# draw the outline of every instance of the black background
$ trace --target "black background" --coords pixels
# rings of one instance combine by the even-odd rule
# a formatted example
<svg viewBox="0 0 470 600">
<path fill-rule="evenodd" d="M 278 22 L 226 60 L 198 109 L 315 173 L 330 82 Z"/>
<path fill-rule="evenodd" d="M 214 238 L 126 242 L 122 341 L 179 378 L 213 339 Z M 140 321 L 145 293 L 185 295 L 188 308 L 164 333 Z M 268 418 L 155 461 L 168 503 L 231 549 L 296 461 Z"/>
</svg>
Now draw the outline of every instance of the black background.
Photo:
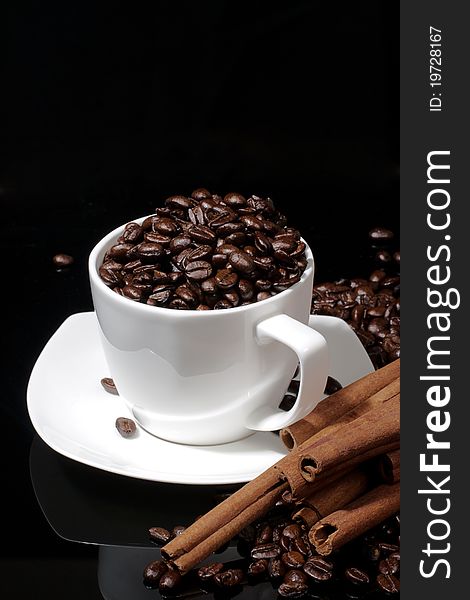
<svg viewBox="0 0 470 600">
<path fill-rule="evenodd" d="M 118 224 L 151 212 L 169 195 L 204 186 L 222 195 L 229 191 L 270 196 L 311 244 L 317 263 L 317 280 L 364 274 L 368 258 L 367 232 L 374 224 L 399 229 L 398 168 L 398 9 L 392 2 L 215 2 L 154 2 L 146 4 L 56 3 L 9 3 L 6 25 L 7 55 L 1 81 L 6 108 L 1 121 L 0 200 L 4 225 L 1 234 L 4 357 L 0 411 L 2 447 L 0 456 L 3 505 L 0 588 L 15 598 L 100 597 L 96 585 L 96 549 L 61 541 L 48 526 L 33 496 L 27 461 L 34 433 L 27 414 L 24 394 L 31 369 L 45 342 L 69 314 L 92 309 L 86 270 L 87 255 L 99 238 Z M 50 258 L 59 251 L 74 255 L 76 263 L 69 271 L 56 272 Z"/>
</svg>

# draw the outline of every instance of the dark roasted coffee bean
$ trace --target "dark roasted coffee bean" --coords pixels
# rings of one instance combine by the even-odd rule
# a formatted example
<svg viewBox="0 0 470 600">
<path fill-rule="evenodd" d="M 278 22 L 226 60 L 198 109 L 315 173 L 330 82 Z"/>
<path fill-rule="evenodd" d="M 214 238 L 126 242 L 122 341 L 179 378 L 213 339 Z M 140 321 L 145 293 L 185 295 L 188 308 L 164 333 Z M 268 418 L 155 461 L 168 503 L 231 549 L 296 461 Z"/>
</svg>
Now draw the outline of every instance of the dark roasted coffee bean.
<svg viewBox="0 0 470 600">
<path fill-rule="evenodd" d="M 202 567 L 196 572 L 200 580 L 205 582 L 211 580 L 214 576 L 219 573 L 224 569 L 225 565 L 220 562 L 216 562 Z"/>
<path fill-rule="evenodd" d="M 281 549 L 279 545 L 274 543 L 266 543 L 260 544 L 254 546 L 251 551 L 251 557 L 255 559 L 268 559 L 278 557 L 281 553 Z"/>
<path fill-rule="evenodd" d="M 380 549 L 377 545 L 373 544 L 368 544 L 366 547 L 366 557 L 371 561 L 375 562 L 379 560 L 381 553 Z"/>
<path fill-rule="evenodd" d="M 101 384 L 106 391 L 111 394 L 115 395 L 119 395 L 115 384 L 113 379 L 108 377 L 101 379 Z"/>
<path fill-rule="evenodd" d="M 139 302 L 142 298 L 143 294 L 142 295 L 142 290 L 132 285 L 127 285 L 122 288 L 122 290 L 123 296 L 131 300 Z"/>
<path fill-rule="evenodd" d="M 303 556 L 308 557 L 311 553 L 307 537 L 306 535 L 305 537 L 295 538 L 292 540 L 291 545 L 292 550 L 295 551 L 300 552 Z"/>
<path fill-rule="evenodd" d="M 158 588 L 162 594 L 167 593 L 171 593 L 180 586 L 182 581 L 182 577 L 177 571 L 172 569 L 168 569 L 162 576 L 160 579 Z"/>
<path fill-rule="evenodd" d="M 203 260 L 209 260 L 213 250 L 211 246 L 207 245 L 200 245 L 193 249 L 188 253 L 186 263 Z"/>
<path fill-rule="evenodd" d="M 269 559 L 268 568 L 268 574 L 270 578 L 275 580 L 280 579 L 285 576 L 286 570 L 286 566 L 279 557 L 274 557 Z"/>
<path fill-rule="evenodd" d="M 393 254 L 393 259 L 396 261 L 394 262 L 400 263 L 400 251 L 398 251 Z"/>
<path fill-rule="evenodd" d="M 389 263 L 392 259 L 391 255 L 388 251 L 384 250 L 379 250 L 376 254 L 376 260 L 383 263 Z"/>
<path fill-rule="evenodd" d="M 126 225 L 122 234 L 121 238 L 124 243 L 130 243 L 134 244 L 140 242 L 143 237 L 143 229 L 138 223 L 132 222 Z"/>
<path fill-rule="evenodd" d="M 113 287 L 121 282 L 122 282 L 122 277 L 118 271 L 109 269 L 104 267 L 104 265 L 99 268 L 99 274 L 104 283 L 109 287 Z"/>
<path fill-rule="evenodd" d="M 122 437 L 128 438 L 133 436 L 136 434 L 137 428 L 135 423 L 132 419 L 124 417 L 118 417 L 115 422 L 116 428 Z"/>
<path fill-rule="evenodd" d="M 167 304 L 168 308 L 182 310 L 187 310 L 190 308 L 186 302 L 180 298 L 174 298 Z"/>
<path fill-rule="evenodd" d="M 202 225 L 194 225 L 188 229 L 188 233 L 193 240 L 200 243 L 210 245 L 215 243 L 217 239 L 216 235 L 209 227 Z"/>
<path fill-rule="evenodd" d="M 175 296 L 182 299 L 188 306 L 190 308 L 195 308 L 199 303 L 199 299 L 197 294 L 190 288 L 186 284 L 178 287 L 175 291 Z"/>
<path fill-rule="evenodd" d="M 342 389 L 342 385 L 335 379 L 332 377 L 328 376 L 325 388 L 324 393 L 330 395 Z"/>
<path fill-rule="evenodd" d="M 243 224 L 235 222 L 229 222 L 222 225 L 217 228 L 217 235 L 222 238 L 226 238 L 227 236 L 243 231 Z"/>
<path fill-rule="evenodd" d="M 378 283 L 378 284 L 386 277 L 386 273 L 383 269 L 380 269 L 373 271 L 369 277 L 369 280 L 374 283 Z"/>
<path fill-rule="evenodd" d="M 251 300 L 254 295 L 254 287 L 251 281 L 244 279 L 240 279 L 238 286 L 239 293 L 242 300 Z"/>
<path fill-rule="evenodd" d="M 300 598 L 304 596 L 307 592 L 308 588 L 307 584 L 298 582 L 300 583 L 283 583 L 278 587 L 278 593 L 281 597 L 286 598 Z"/>
<path fill-rule="evenodd" d="M 300 552 L 294 551 L 289 551 L 281 555 L 281 559 L 287 567 L 292 568 L 301 568 L 305 561 L 304 556 Z"/>
<path fill-rule="evenodd" d="M 244 572 L 240 569 L 228 569 L 227 571 L 221 572 L 214 576 L 214 581 L 219 587 L 224 588 L 229 588 L 233 587 L 242 583 L 244 578 Z"/>
<path fill-rule="evenodd" d="M 206 261 L 202 260 L 196 260 L 191 262 L 187 262 L 184 269 L 186 276 L 190 279 L 194 281 L 201 281 L 210 277 L 212 273 L 212 267 L 210 263 Z"/>
<path fill-rule="evenodd" d="M 380 589 L 387 593 L 392 594 L 399 593 L 400 587 L 400 583 L 398 579 L 393 575 L 387 575 L 381 574 L 377 576 L 377 584 L 379 585 Z"/>
<path fill-rule="evenodd" d="M 369 231 L 369 237 L 372 241 L 377 242 L 387 242 L 392 240 L 395 234 L 391 230 L 380 227 L 376 227 Z"/>
<path fill-rule="evenodd" d="M 234 290 L 230 290 L 224 293 L 224 298 L 230 302 L 231 306 L 234 307 L 238 306 L 240 302 L 240 297 L 238 293 Z"/>
<path fill-rule="evenodd" d="M 319 556 L 313 556 L 308 559 L 305 563 L 303 569 L 307 575 L 316 581 L 326 581 L 332 578 L 333 572 L 333 564 L 326 559 Z"/>
<path fill-rule="evenodd" d="M 255 544 L 258 545 L 272 542 L 273 531 L 271 525 L 267 524 L 261 525 L 257 533 Z"/>
<path fill-rule="evenodd" d="M 399 551 L 400 547 L 395 544 L 388 543 L 384 542 L 379 542 L 378 546 L 382 553 L 393 553 Z"/>
<path fill-rule="evenodd" d="M 346 569 L 345 574 L 346 579 L 350 582 L 357 585 L 364 585 L 368 584 L 370 580 L 368 574 L 364 571 L 355 567 L 350 567 Z"/>
<path fill-rule="evenodd" d="M 181 195 L 175 195 L 166 199 L 165 204 L 168 207 L 172 209 L 189 209 L 194 205 L 194 201 L 191 199 Z"/>
<path fill-rule="evenodd" d="M 260 559 L 250 563 L 247 570 L 247 575 L 251 577 L 258 577 L 265 574 L 268 569 L 268 561 L 264 559 Z"/>
<path fill-rule="evenodd" d="M 111 247 L 108 252 L 109 258 L 110 258 L 118 262 L 127 262 L 129 255 L 128 253 L 135 247 L 131 244 L 127 243 L 119 243 Z"/>
<path fill-rule="evenodd" d="M 183 533 L 186 529 L 186 527 L 182 525 L 177 525 L 175 526 L 174 526 L 171 532 L 172 537 L 177 537 Z"/>
<path fill-rule="evenodd" d="M 206 294 L 215 294 L 217 291 L 217 283 L 215 277 L 211 277 L 201 282 L 201 290 Z"/>
<path fill-rule="evenodd" d="M 246 239 L 246 235 L 243 231 L 239 231 L 239 232 L 232 233 L 225 237 L 225 242 L 229 244 L 232 244 L 236 246 L 241 246 L 245 243 Z"/>
<path fill-rule="evenodd" d="M 270 298 L 272 294 L 269 292 L 262 291 L 257 293 L 256 298 L 258 302 Z"/>
<path fill-rule="evenodd" d="M 134 251 L 138 257 L 142 262 L 153 262 L 157 261 L 165 255 L 165 252 L 162 246 L 159 244 L 151 242 L 143 242 L 136 246 L 135 245 Z"/>
<path fill-rule="evenodd" d="M 243 251 L 251 257 L 255 257 L 258 255 L 258 251 L 257 250 L 254 246 L 249 245 L 245 245 L 247 246 L 244 246 Z"/>
<path fill-rule="evenodd" d="M 284 576 L 283 582 L 290 585 L 299 583 L 302 584 L 308 584 L 308 578 L 306 574 L 302 570 L 298 569 L 290 569 Z"/>
<path fill-rule="evenodd" d="M 389 555 L 388 557 L 380 561 L 378 567 L 379 572 L 386 575 L 392 575 L 398 572 L 400 566 L 400 562 L 395 558 Z"/>
<path fill-rule="evenodd" d="M 245 226 L 249 231 L 263 231 L 263 221 L 255 216 L 253 215 L 244 215 L 240 217 L 240 220 Z"/>
<path fill-rule="evenodd" d="M 247 274 L 251 273 L 254 269 L 254 263 L 252 257 L 244 251 L 233 251 L 229 256 L 229 262 L 233 267 L 234 269 L 243 274 Z"/>
<path fill-rule="evenodd" d="M 59 270 L 70 266 L 74 263 L 74 258 L 70 255 L 61 253 L 53 256 L 52 260 L 55 267 Z"/>
<path fill-rule="evenodd" d="M 302 533 L 302 530 L 299 524 L 294 523 L 285 527 L 282 532 L 282 536 L 288 538 L 288 539 L 292 539 L 301 537 Z"/>
<path fill-rule="evenodd" d="M 161 233 L 151 231 L 144 234 L 144 242 L 157 243 L 164 247 L 168 247 L 171 241 L 171 237 L 169 235 L 165 235 Z"/>
<path fill-rule="evenodd" d="M 240 195 L 242 194 L 232 192 L 225 195 L 224 200 L 225 204 L 233 208 L 239 208 L 245 206 L 246 206 L 247 202 L 244 196 Z"/>
<path fill-rule="evenodd" d="M 171 537 L 171 533 L 167 529 L 160 527 L 151 527 L 149 530 L 149 535 L 151 540 L 159 544 L 163 545 L 170 541 Z"/>
<path fill-rule="evenodd" d="M 266 279 L 259 279 L 255 281 L 255 286 L 257 290 L 262 291 L 267 291 L 271 290 L 272 286 L 272 282 L 270 280 Z"/>
<path fill-rule="evenodd" d="M 163 561 L 159 560 L 156 560 L 151 562 L 144 568 L 143 575 L 144 584 L 149 587 L 157 587 L 161 577 L 168 569 L 167 565 Z"/>
<path fill-rule="evenodd" d="M 220 310 L 232 308 L 233 306 L 231 302 L 225 298 L 223 298 L 215 303 L 213 307 L 215 311 L 216 310 Z"/>
<path fill-rule="evenodd" d="M 181 234 L 171 239 L 169 246 L 170 252 L 173 254 L 178 254 L 187 248 L 191 245 L 192 241 L 189 235 L 185 234 Z"/>
<path fill-rule="evenodd" d="M 191 193 L 191 197 L 196 200 L 199 201 L 206 199 L 211 198 L 211 195 L 209 191 L 205 188 L 198 188 Z"/>
<path fill-rule="evenodd" d="M 227 290 L 233 287 L 237 283 L 238 279 L 237 274 L 226 269 L 221 269 L 216 273 L 215 278 L 216 283 L 219 288 L 223 290 Z"/>
<path fill-rule="evenodd" d="M 254 235 L 254 241 L 256 249 L 263 254 L 270 254 L 273 248 L 271 242 L 269 238 L 266 234 L 257 231 Z"/>
</svg>

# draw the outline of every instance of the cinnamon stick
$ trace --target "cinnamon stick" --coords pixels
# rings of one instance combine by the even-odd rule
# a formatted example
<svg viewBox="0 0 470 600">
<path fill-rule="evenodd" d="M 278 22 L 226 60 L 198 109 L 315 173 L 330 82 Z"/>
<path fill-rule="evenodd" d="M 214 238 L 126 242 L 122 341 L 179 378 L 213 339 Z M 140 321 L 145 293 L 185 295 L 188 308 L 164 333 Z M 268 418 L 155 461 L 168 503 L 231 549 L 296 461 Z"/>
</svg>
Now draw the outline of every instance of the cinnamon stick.
<svg viewBox="0 0 470 600">
<path fill-rule="evenodd" d="M 321 401 L 310 414 L 296 423 L 280 431 L 281 440 L 289 450 L 294 449 L 320 431 L 331 425 L 336 423 L 347 413 L 391 383 L 399 378 L 400 370 L 400 358 L 392 363 L 356 381 Z"/>
<path fill-rule="evenodd" d="M 348 504 L 366 492 L 369 484 L 369 478 L 363 470 L 359 469 L 355 470 L 343 476 L 322 489 L 318 490 L 316 489 L 302 501 L 305 506 L 294 513 L 292 518 L 303 523 L 310 529 L 316 523 L 324 517 Z"/>
<path fill-rule="evenodd" d="M 400 450 L 398 449 L 378 457 L 376 465 L 379 476 L 383 482 L 390 484 L 400 481 Z"/>
<path fill-rule="evenodd" d="M 268 510 L 277 500 L 288 487 L 285 482 L 281 481 L 278 474 L 272 468 L 267 470 L 237 491 L 210 511 L 201 517 L 180 535 L 168 543 L 162 550 L 162 554 L 166 559 L 176 560 L 181 556 L 190 552 L 209 537 L 215 533 L 227 527 L 229 523 L 243 513 L 245 518 L 241 521 L 239 530 L 243 529 L 248 523 L 262 515 L 264 509 Z M 253 517 L 247 521 L 248 516 L 247 509 L 252 506 L 254 507 Z M 225 543 L 221 541 L 216 548 Z M 265 497 L 269 498 L 265 504 L 264 500 Z"/>
<path fill-rule="evenodd" d="M 337 511 L 324 518 L 312 527 L 309 532 L 309 540 L 319 554 L 328 555 L 378 524 L 398 511 L 400 503 L 400 487 L 397 483 L 392 485 L 381 485 L 349 504 L 343 509 Z"/>
<path fill-rule="evenodd" d="M 280 477 L 288 480 L 291 490 L 295 497 L 304 497 L 308 489 L 309 484 L 326 476 L 330 477 L 339 471 L 353 468 L 364 461 L 387 452 L 398 449 L 400 434 L 400 395 L 398 394 L 377 408 L 373 409 L 357 419 L 351 424 L 345 424 L 331 432 L 318 434 L 275 464 L 273 469 L 278 472 Z"/>
<path fill-rule="evenodd" d="M 259 498 L 257 502 L 249 506 L 237 515 L 224 526 L 215 531 L 190 550 L 173 560 L 173 564 L 181 574 L 185 574 L 204 559 L 231 539 L 248 524 L 265 514 L 276 502 L 284 491 L 288 489 L 288 484 L 284 483 L 283 485 L 272 490 Z M 169 543 L 162 551 L 162 556 L 167 559 L 171 557 L 168 551 Z M 196 522 L 200 521 L 203 517 Z"/>
<path fill-rule="evenodd" d="M 314 485 L 316 490 L 326 487 L 365 460 L 397 448 L 399 436 L 399 394 L 389 401 L 355 420 L 353 424 L 344 424 L 334 432 L 316 436 L 239 490 L 201 518 L 162 548 L 162 556 L 171 561 L 181 573 L 185 573 L 251 522 L 260 517 L 272 507 L 287 489 L 298 499 L 311 493 Z"/>
</svg>

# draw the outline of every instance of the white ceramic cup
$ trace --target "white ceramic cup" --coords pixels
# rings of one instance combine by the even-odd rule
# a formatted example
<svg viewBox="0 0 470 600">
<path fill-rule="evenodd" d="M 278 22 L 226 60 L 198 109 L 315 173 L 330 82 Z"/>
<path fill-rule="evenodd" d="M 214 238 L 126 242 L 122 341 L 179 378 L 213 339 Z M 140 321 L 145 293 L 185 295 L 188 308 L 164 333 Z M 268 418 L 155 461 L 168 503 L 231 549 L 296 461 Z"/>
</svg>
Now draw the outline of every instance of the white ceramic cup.
<svg viewBox="0 0 470 600">
<path fill-rule="evenodd" d="M 300 281 L 287 290 L 260 302 L 230 309 L 205 311 L 179 310 L 150 306 L 127 299 L 110 290 L 99 277 L 98 270 L 105 254 L 124 230 L 122 225 L 102 239 L 91 252 L 89 259 L 89 272 L 94 305 L 101 330 L 103 347 L 112 378 L 140 426 L 160 438 L 185 444 L 206 445 L 218 444 L 242 439 L 256 431 L 278 430 L 306 416 L 322 398 L 329 369 L 328 347 L 324 337 L 307 325 L 309 319 L 314 271 L 313 257 L 310 248 L 306 248 L 307 266 Z M 278 408 L 299 362 L 300 366 L 300 387 L 295 405 L 287 413 Z"/>
</svg>

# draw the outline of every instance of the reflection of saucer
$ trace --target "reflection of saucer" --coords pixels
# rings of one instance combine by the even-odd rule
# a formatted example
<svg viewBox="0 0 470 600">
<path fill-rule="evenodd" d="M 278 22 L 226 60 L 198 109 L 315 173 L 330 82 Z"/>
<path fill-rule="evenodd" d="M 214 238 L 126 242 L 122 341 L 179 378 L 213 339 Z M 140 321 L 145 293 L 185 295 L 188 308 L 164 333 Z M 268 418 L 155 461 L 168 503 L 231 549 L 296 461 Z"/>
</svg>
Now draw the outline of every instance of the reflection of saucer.
<svg viewBox="0 0 470 600">
<path fill-rule="evenodd" d="M 222 445 L 201 447 L 180 445 L 161 440 L 140 429 L 135 439 L 123 439 L 114 426 L 117 416 L 132 416 L 121 397 L 108 394 L 100 384 L 102 378 L 110 375 L 101 346 L 96 317 L 92 312 L 73 315 L 66 320 L 45 346 L 33 369 L 28 386 L 28 410 L 33 425 L 40 437 L 54 450 L 74 460 L 106 471 L 137 478 L 163 482 L 193 484 L 223 484 L 244 482 L 252 479 L 284 456 L 286 452 L 278 437 L 270 432 L 257 433 L 240 441 Z"/>
</svg>

